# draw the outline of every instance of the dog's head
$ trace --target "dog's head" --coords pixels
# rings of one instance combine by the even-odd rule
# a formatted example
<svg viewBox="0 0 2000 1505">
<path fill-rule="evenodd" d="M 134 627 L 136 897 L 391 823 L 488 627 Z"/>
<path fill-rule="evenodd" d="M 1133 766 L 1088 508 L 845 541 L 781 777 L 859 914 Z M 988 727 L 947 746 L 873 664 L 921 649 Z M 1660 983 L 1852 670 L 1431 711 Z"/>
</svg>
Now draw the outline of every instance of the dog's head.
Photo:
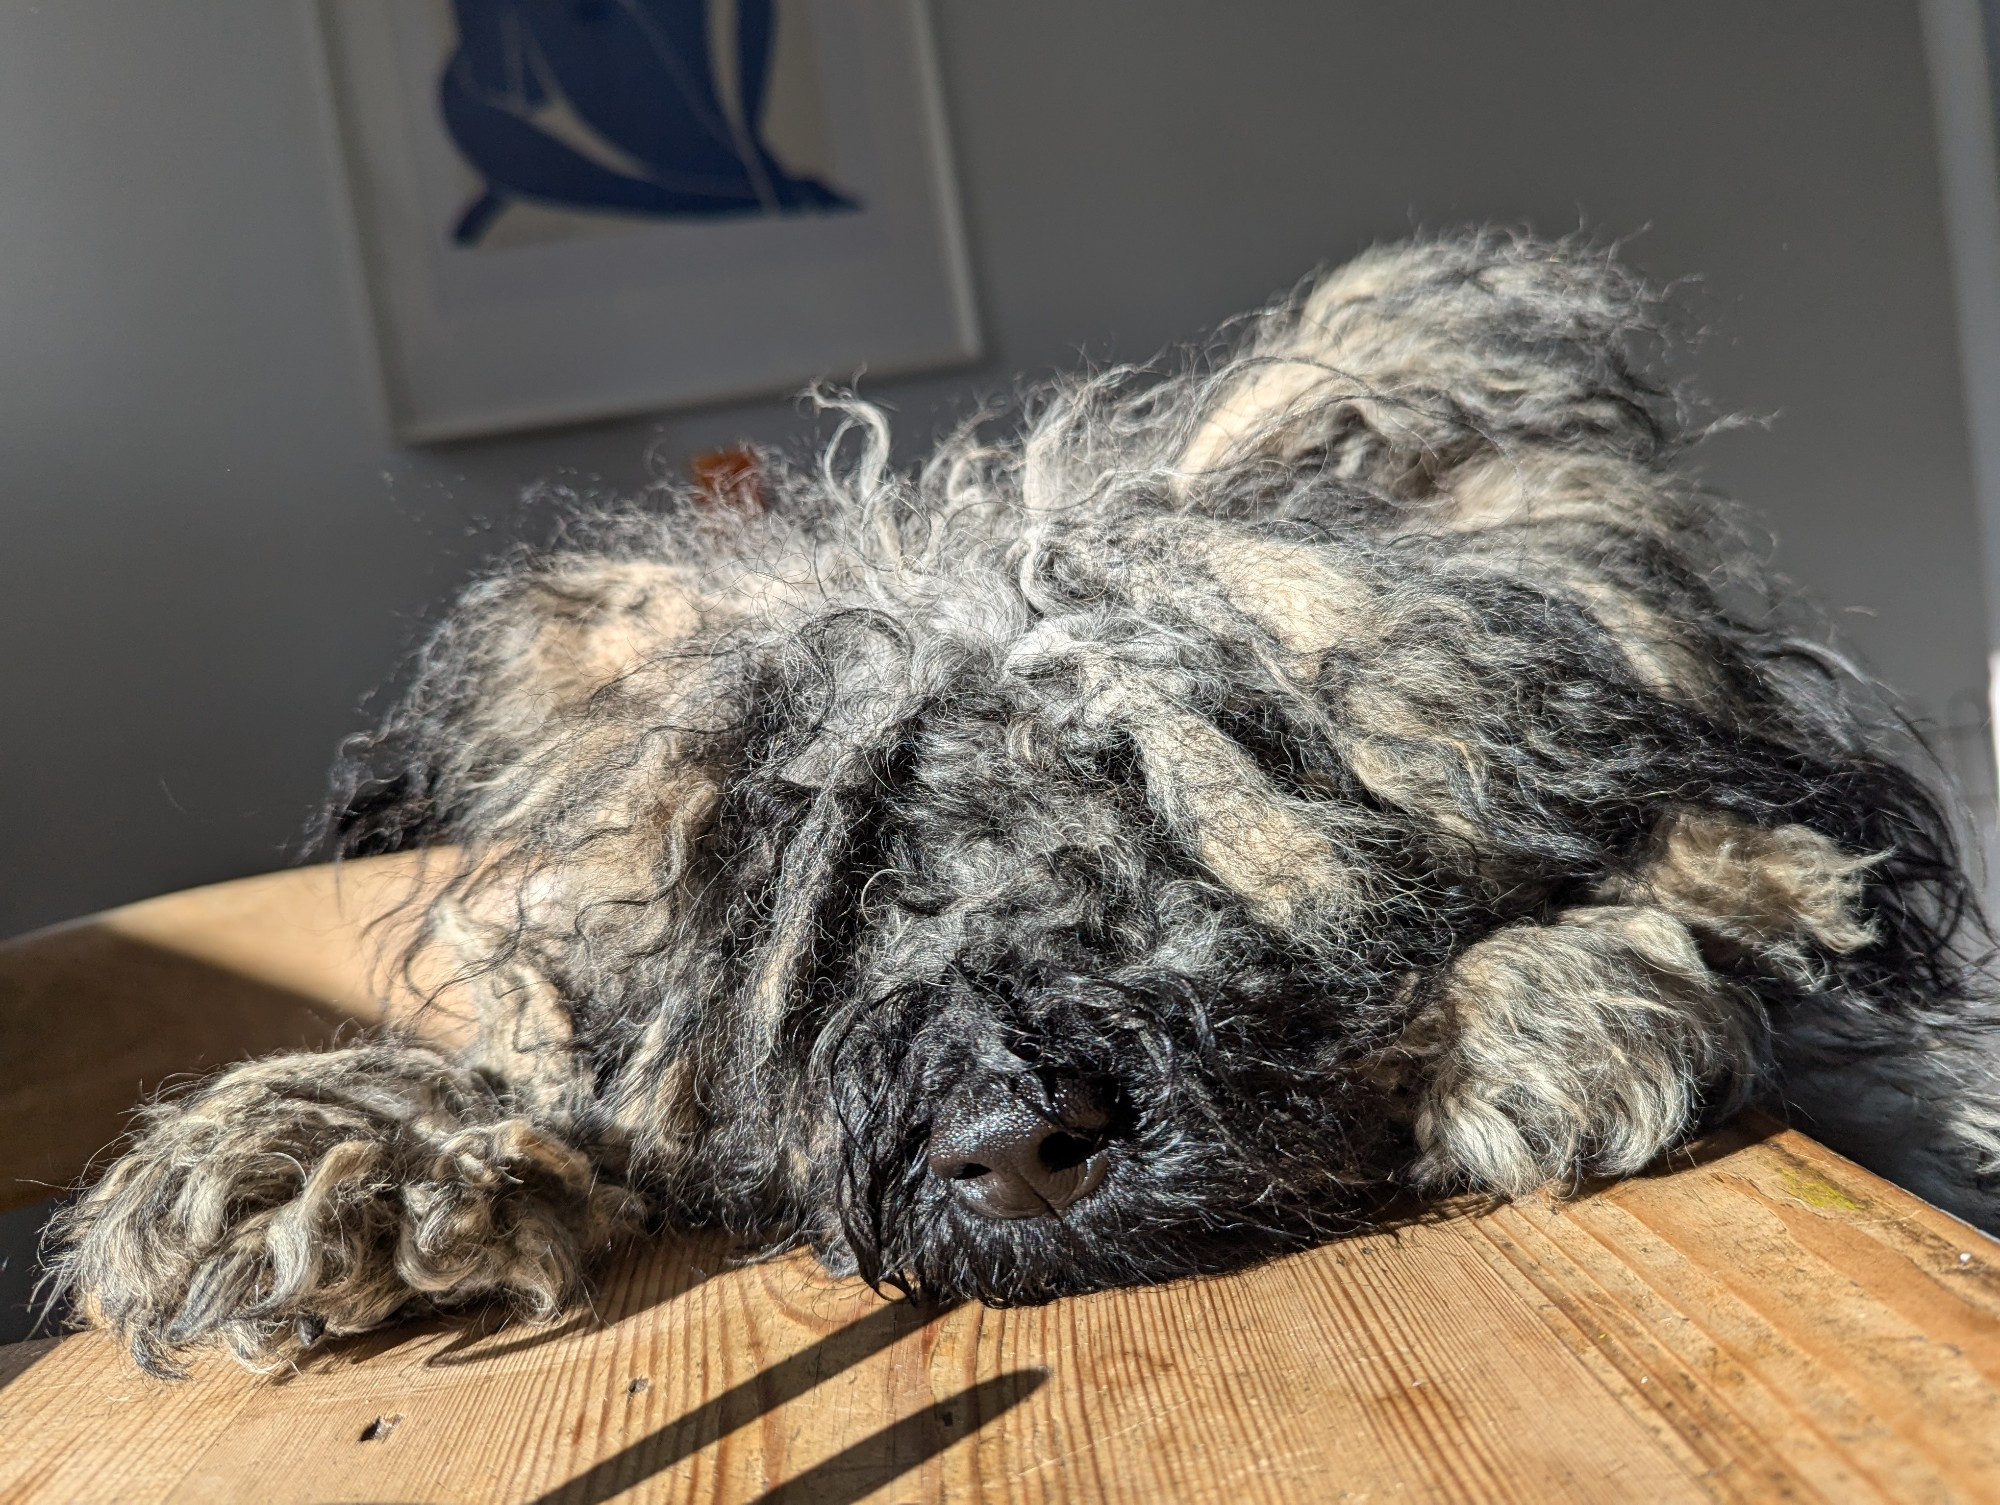
<svg viewBox="0 0 2000 1505">
<path fill-rule="evenodd" d="M 867 1276 L 1006 1302 L 1217 1268 L 1344 1225 L 1396 1181 L 1517 1191 L 1551 1176 L 1634 1169 L 1762 1070 L 1764 1016 L 1835 988 L 1882 1005 L 1940 988 L 1959 889 L 1941 820 L 1918 786 L 1870 753 L 1835 665 L 1776 630 L 1713 502 L 1670 476 L 1681 411 L 1630 363 L 1651 305 L 1601 257 L 1485 236 L 1373 254 L 1253 324 L 1220 368 L 1166 380 L 1121 373 L 1060 388 L 1017 442 L 961 434 L 915 479 L 891 472 L 881 415 L 856 405 L 860 458 L 803 475 L 769 465 L 770 515 L 726 520 L 685 508 L 616 522 L 598 546 L 517 567 L 474 590 L 435 642 L 396 732 L 415 752 L 395 821 L 455 837 L 473 854 L 452 899 L 481 915 L 489 971 L 537 977 L 556 1023 L 537 1034 L 562 1111 L 633 1149 L 633 1164 L 691 1213 L 766 1230 L 797 1226 Z M 508 1046 L 506 1074 L 538 1073 L 538 1053 Z M 495 988 L 499 1018 L 536 989 Z"/>
<path fill-rule="evenodd" d="M 1407 1143 L 1409 1114 L 1390 1103 L 1398 1082 L 1383 1061 L 1409 1008 L 1408 980 L 1377 951 L 1389 936 L 1357 933 L 1347 954 L 1323 955 L 1271 926 L 1271 897 L 1252 906 L 1204 867 L 1160 813 L 1136 752 L 1103 728 L 1064 742 L 1043 725 L 1046 686 L 1025 705 L 968 723 L 958 706 L 909 753 L 910 762 L 873 791 L 854 941 L 841 939 L 808 1064 L 823 1116 L 812 1134 L 810 1193 L 825 1241 L 848 1252 L 868 1276 L 907 1279 L 934 1290 L 1012 1301 L 1217 1267 L 1345 1222 L 1356 1201 L 1344 1188 L 1379 1187 Z M 1404 932 L 1411 945 L 1436 948 L 1436 938 Z"/>
</svg>

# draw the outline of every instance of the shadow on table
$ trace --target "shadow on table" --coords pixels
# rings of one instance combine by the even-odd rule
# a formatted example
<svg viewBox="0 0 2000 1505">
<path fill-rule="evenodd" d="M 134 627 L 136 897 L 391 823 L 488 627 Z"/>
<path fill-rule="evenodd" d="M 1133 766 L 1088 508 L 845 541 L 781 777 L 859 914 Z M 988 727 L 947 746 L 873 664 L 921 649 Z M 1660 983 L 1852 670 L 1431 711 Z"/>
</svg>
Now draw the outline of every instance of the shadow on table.
<svg viewBox="0 0 2000 1505">
<path fill-rule="evenodd" d="M 1046 1370 L 1033 1368 L 1005 1373 L 962 1391 L 883 1428 L 751 1501 L 749 1505 L 853 1505 L 977 1432 L 1034 1394 L 1047 1380 Z M 596 1505 L 646 1482 L 699 1449 L 686 1445 L 691 1437 L 702 1436 L 714 1421 L 713 1408 L 732 1401 L 733 1390 L 528 1504 L 532 1505 Z M 737 1390 L 751 1389 L 823 1347 L 824 1343 L 761 1374 Z M 398 1502 L 367 1502 L 371 1505 L 402 1505 Z M 869 1317 L 842 1332 L 875 1320 Z"/>
<path fill-rule="evenodd" d="M 935 1457 L 1025 1400 L 1047 1381 L 1046 1370 L 1025 1369 L 997 1376 L 884 1428 L 759 1497 L 752 1505 L 851 1505 Z"/>
<path fill-rule="evenodd" d="M 652 1478 L 723 1437 L 914 1334 L 949 1308 L 901 1300 L 890 1302 L 724 1392 L 536 1499 L 532 1505 L 598 1505 Z M 889 1426 L 771 1493 L 766 1499 L 813 1502 L 857 1499 L 943 1450 L 1015 1404 L 1044 1382 L 1042 1371 L 1026 1371 L 992 1380 Z"/>
</svg>

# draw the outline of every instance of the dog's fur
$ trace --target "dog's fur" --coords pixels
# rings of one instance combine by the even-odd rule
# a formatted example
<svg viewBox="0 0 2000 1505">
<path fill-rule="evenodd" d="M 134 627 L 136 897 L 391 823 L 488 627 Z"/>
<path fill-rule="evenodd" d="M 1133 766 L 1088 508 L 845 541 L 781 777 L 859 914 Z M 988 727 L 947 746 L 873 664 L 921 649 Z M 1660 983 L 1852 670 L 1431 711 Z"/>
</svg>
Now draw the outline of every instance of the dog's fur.
<svg viewBox="0 0 2000 1505">
<path fill-rule="evenodd" d="M 646 1219 L 725 1225 L 768 1245 L 803 1238 L 834 1268 L 939 1294 L 1007 1303 L 1217 1270 L 1359 1224 L 1387 1186 L 1520 1195 L 1546 1182 L 1634 1172 L 1688 1133 L 1760 1095 L 1975 1221 L 2000 1222 L 2000 1037 L 1967 953 L 1970 903 L 1939 805 L 1888 757 L 1867 693 L 1839 658 L 1798 633 L 1719 503 L 1672 468 L 1697 429 L 1683 400 L 1646 371 L 1658 303 L 1604 253 L 1486 233 L 1374 251 L 1246 323 L 1214 358 L 1165 376 L 1123 369 L 1054 385 L 1014 439 L 969 426 L 913 476 L 892 470 L 883 415 L 855 401 L 815 474 L 765 458 L 761 515 L 674 502 L 595 520 L 588 542 L 520 561 L 471 589 L 424 653 L 415 685 L 341 800 L 350 850 L 451 843 L 464 855 L 417 948 L 478 1003 L 479 1041 L 456 1059 L 402 1037 L 243 1065 L 146 1112 L 134 1143 L 68 1219 L 59 1276 L 152 1369 L 218 1341 L 251 1360 L 431 1305 L 499 1295 L 545 1315 L 575 1294 L 590 1252 Z M 1056 1217 L 988 1219 L 925 1160 L 946 1105 L 997 1091 L 1050 1116 L 1081 1091 L 1101 1186 Z"/>
</svg>

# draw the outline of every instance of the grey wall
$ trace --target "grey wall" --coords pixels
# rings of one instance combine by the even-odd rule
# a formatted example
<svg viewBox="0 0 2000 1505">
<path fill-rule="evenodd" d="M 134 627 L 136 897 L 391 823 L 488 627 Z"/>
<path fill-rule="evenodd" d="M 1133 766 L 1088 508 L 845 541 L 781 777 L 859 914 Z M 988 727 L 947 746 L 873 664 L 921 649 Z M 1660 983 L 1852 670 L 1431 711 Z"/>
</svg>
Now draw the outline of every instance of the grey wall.
<svg viewBox="0 0 2000 1505">
<path fill-rule="evenodd" d="M 1680 0 L 1674 6 L 1257 0 L 942 0 L 939 40 L 990 356 L 977 372 L 875 386 L 919 431 L 971 391 L 1091 354 L 1142 356 L 1377 238 L 1480 218 L 1636 235 L 1628 254 L 1656 276 L 1705 275 L 1706 385 L 1724 404 L 1777 415 L 1775 427 L 1720 439 L 1706 458 L 1713 479 L 1766 508 L 1789 567 L 1839 609 L 1864 653 L 1933 717 L 1977 717 L 1986 637 L 1917 7 L 1878 0 Z M 328 755 L 421 619 L 477 559 L 550 506 L 517 499 L 527 483 L 636 485 L 650 444 L 666 461 L 739 436 L 778 438 L 802 423 L 783 402 L 422 452 L 393 449 L 378 423 L 362 307 L 301 0 L 0 0 L 0 934 L 159 890 L 275 866 L 317 795 Z"/>
</svg>

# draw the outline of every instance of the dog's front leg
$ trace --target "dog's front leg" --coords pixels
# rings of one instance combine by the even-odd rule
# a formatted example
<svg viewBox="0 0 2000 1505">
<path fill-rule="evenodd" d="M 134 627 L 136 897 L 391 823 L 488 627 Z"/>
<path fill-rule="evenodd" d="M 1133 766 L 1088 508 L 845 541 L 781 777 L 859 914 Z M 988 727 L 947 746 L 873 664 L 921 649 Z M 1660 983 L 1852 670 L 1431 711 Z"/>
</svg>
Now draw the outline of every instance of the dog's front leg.
<svg viewBox="0 0 2000 1505">
<path fill-rule="evenodd" d="M 246 1361 L 279 1357 L 326 1334 L 358 1333 L 408 1309 L 499 1296 L 529 1316 L 552 1316 L 576 1289 L 585 1253 L 612 1237 L 628 1213 L 628 1195 L 597 1176 L 590 1158 L 553 1123 L 530 1114 L 504 1083 L 423 1046 L 385 1042 L 323 1053 L 282 1055 L 236 1066 L 184 1096 L 149 1108 L 133 1145 L 65 1217 L 55 1272 L 88 1320 L 112 1330 L 148 1370 L 174 1374 L 191 1351 L 222 1345 Z"/>
<path fill-rule="evenodd" d="M 1708 969 L 1688 928 L 1661 907 L 1599 904 L 1564 911 L 1545 923 L 1521 923 L 1496 931 L 1459 955 L 1414 1021 L 1404 1044 L 1423 1064 L 1413 1130 L 1420 1154 L 1410 1173 L 1418 1185 L 1441 1190 L 1469 1188 L 1517 1197 L 1550 1180 L 1633 1174 L 1695 1124 L 1703 1109 L 1738 1103 L 1754 1084 L 1766 1051 L 1758 1006 Z"/>
<path fill-rule="evenodd" d="M 498 1297 L 529 1318 L 553 1317 L 578 1290 L 586 1257 L 635 1220 L 636 1199 L 598 1166 L 594 1138 L 580 1131 L 589 1108 L 564 1009 L 548 981 L 519 959 L 495 955 L 493 932 L 449 901 L 433 908 L 430 941 L 477 1021 L 477 1038 L 460 1054 L 399 1038 L 321 1053 L 285 1054 L 243 1064 L 145 1110 L 131 1145 L 58 1224 L 54 1277 L 89 1321 L 112 1330 L 147 1369 L 173 1374 L 190 1352 L 222 1345 L 247 1362 L 277 1358 L 328 1335 L 362 1332 L 404 1311 Z"/>
</svg>

